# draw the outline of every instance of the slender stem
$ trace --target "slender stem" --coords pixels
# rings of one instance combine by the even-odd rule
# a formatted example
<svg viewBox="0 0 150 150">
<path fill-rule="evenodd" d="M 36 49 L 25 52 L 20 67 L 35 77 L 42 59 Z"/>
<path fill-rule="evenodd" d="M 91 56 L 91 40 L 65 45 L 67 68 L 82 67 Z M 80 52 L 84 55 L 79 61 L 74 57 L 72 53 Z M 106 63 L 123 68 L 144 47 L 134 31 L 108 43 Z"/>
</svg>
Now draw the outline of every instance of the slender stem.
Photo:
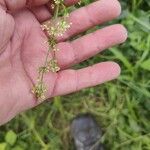
<svg viewBox="0 0 150 150">
<path fill-rule="evenodd" d="M 60 4 L 56 5 L 56 11 L 55 9 L 54 19 L 57 19 L 59 11 L 59 5 Z M 50 49 L 49 51 L 48 49 L 45 60 L 44 67 L 46 67 L 48 61 L 48 57 L 50 53 Z M 44 75 L 44 71 L 42 71 L 41 75 L 40 82 L 43 82 Z M 54 59 L 55 57 L 55 51 L 54 53 Z M 54 38 L 53 36 L 52 39 Z"/>
<path fill-rule="evenodd" d="M 49 53 L 50 53 L 48 49 L 46 56 L 44 64 L 44 66 L 45 68 L 48 60 Z M 44 71 L 41 72 L 40 82 L 42 82 L 44 77 Z"/>
<path fill-rule="evenodd" d="M 58 17 L 58 16 L 60 5 L 61 4 L 56 5 L 56 11 L 55 9 L 54 19 L 57 19 Z M 56 55 L 55 51 L 54 50 L 53 56 L 55 59 Z M 55 40 L 55 37 L 54 38 Z"/>
<path fill-rule="evenodd" d="M 43 29 L 48 31 L 48 33 L 51 39 L 48 40 L 49 46 L 49 50 L 47 52 L 43 66 L 40 68 L 38 78 L 38 83 L 34 86 L 32 91 L 36 96 L 39 100 L 40 99 L 44 100 L 45 98 L 46 87 L 45 86 L 43 81 L 44 79 L 44 75 L 45 73 L 50 71 L 55 72 L 59 71 L 60 68 L 59 67 L 56 60 L 56 51 L 52 49 L 55 49 L 57 43 L 57 39 L 56 39 L 58 35 L 62 35 L 64 33 L 62 33 L 65 27 L 67 28 L 64 22 L 57 22 L 60 20 L 56 20 L 59 18 L 60 7 L 64 12 L 64 16 L 66 16 L 67 12 L 67 9 L 63 3 L 63 1 L 61 0 L 59 0 L 55 2 L 54 14 L 53 18 L 54 22 L 54 26 L 50 27 L 45 24 L 43 25 Z M 51 62 L 48 62 L 49 56 L 51 52 L 52 57 L 50 61 Z M 56 22 L 56 26 L 55 28 L 55 24 Z M 59 32 L 61 33 L 56 33 Z"/>
<path fill-rule="evenodd" d="M 31 125 L 31 120 L 23 113 L 21 114 L 24 119 L 26 124 L 31 131 L 32 131 L 35 136 L 37 140 L 43 148 L 46 148 L 47 146 L 42 139 L 37 131 L 34 127 L 34 126 Z"/>
<path fill-rule="evenodd" d="M 48 147 L 47 146 L 43 141 L 39 134 L 35 128 L 33 128 L 32 131 L 36 138 L 39 142 L 42 147 L 44 148 Z"/>
<path fill-rule="evenodd" d="M 54 19 L 57 19 L 59 11 L 59 9 L 60 5 L 58 4 L 57 3 L 55 10 Z"/>
</svg>

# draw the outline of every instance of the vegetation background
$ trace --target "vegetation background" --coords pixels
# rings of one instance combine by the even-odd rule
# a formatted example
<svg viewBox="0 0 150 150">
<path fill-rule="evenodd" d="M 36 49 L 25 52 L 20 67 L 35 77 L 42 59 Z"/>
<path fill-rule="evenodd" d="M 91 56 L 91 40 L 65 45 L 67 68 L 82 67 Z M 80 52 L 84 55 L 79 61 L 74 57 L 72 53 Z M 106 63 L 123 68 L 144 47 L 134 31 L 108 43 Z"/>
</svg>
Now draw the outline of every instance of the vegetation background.
<svg viewBox="0 0 150 150">
<path fill-rule="evenodd" d="M 117 23 L 122 23 L 127 27 L 129 34 L 129 38 L 125 44 L 112 48 L 100 54 L 75 67 L 78 68 L 96 63 L 100 61 L 112 60 L 116 61 L 121 65 L 122 73 L 119 79 L 93 88 L 86 89 L 76 93 L 62 97 L 56 97 L 54 101 L 48 101 L 34 109 L 20 115 L 9 123 L 1 127 L 0 128 L 0 150 L 72 150 L 74 149 L 72 140 L 69 133 L 69 126 L 73 117 L 81 113 L 88 112 L 92 113 L 96 118 L 103 130 L 103 136 L 101 142 L 105 144 L 107 150 L 150 150 L 150 0 L 120 0 L 122 4 L 123 12 L 121 16 L 116 20 L 108 24 Z M 83 0 L 82 6 L 87 4 L 92 2 L 92 0 Z M 91 30 L 102 27 L 101 25 Z M 76 9 L 73 6 L 71 9 Z M 75 6 L 80 8 L 81 6 Z"/>
</svg>

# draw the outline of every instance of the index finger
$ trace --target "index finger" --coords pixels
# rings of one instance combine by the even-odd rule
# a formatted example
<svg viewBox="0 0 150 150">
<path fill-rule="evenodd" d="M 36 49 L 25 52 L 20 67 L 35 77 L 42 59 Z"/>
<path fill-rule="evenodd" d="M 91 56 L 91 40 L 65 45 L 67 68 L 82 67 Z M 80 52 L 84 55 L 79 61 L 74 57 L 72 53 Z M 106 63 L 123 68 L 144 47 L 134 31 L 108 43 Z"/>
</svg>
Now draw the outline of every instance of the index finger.
<svg viewBox="0 0 150 150">
<path fill-rule="evenodd" d="M 4 3 L 6 8 L 11 11 L 15 11 L 19 9 L 23 8 L 27 6 L 31 6 L 30 7 L 43 5 L 53 0 L 2 0 L 5 1 L 1 3 L 3 4 Z M 71 5 L 76 3 L 80 0 L 66 0 L 63 2 L 67 5 Z"/>
</svg>

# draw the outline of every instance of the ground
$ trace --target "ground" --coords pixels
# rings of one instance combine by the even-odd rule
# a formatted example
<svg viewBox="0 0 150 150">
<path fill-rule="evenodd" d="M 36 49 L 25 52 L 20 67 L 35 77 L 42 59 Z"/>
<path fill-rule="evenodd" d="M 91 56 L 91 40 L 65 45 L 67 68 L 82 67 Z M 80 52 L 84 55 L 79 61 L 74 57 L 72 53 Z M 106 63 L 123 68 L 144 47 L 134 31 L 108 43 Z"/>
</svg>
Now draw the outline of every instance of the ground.
<svg viewBox="0 0 150 150">
<path fill-rule="evenodd" d="M 105 60 L 113 60 L 119 63 L 122 69 L 121 75 L 117 80 L 92 88 L 86 89 L 76 93 L 62 97 L 57 97 L 50 101 L 48 101 L 41 105 L 25 113 L 23 113 L 4 126 L 0 127 L 0 150 L 8 149 L 9 150 L 70 150 L 74 149 L 72 140 L 69 133 L 69 125 L 74 116 L 86 112 L 92 113 L 102 128 L 103 134 L 101 141 L 105 145 L 108 150 L 150 150 L 150 82 L 150 58 L 149 60 L 150 52 L 150 0 L 122 0 L 123 13 L 116 21 L 109 23 L 111 24 L 115 22 L 124 24 L 128 30 L 129 37 L 126 43 L 109 49 L 109 50 L 102 53 L 75 67 L 80 68 L 84 66 L 91 65 L 97 62 Z M 93 0 L 83 0 L 82 6 L 91 2 Z"/>
</svg>

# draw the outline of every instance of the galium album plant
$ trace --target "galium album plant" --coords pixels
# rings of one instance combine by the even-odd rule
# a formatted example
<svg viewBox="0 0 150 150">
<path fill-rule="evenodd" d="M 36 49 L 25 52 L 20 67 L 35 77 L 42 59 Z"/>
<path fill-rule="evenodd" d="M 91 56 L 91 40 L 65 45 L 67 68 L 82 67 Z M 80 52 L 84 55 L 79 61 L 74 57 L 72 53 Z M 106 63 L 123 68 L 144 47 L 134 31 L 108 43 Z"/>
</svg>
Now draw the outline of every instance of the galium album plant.
<svg viewBox="0 0 150 150">
<path fill-rule="evenodd" d="M 64 4 L 64 0 L 54 0 L 54 2 L 51 6 L 54 12 L 53 18 L 49 21 L 45 22 L 41 27 L 43 31 L 47 32 L 49 39 L 45 42 L 48 43 L 49 49 L 48 47 L 47 53 L 45 57 L 45 62 L 43 62 L 43 66 L 39 67 L 38 72 L 38 74 L 37 83 L 33 86 L 32 91 L 35 95 L 38 100 L 41 101 L 45 100 L 45 95 L 47 91 L 47 88 L 43 80 L 46 73 L 51 72 L 55 73 L 59 71 L 60 70 L 60 66 L 59 68 L 55 55 L 56 51 L 60 51 L 59 50 L 56 46 L 57 42 L 56 38 L 59 36 L 62 36 L 65 31 L 69 28 L 70 28 L 71 23 L 67 22 L 69 14 L 67 8 Z M 49 58 L 51 52 L 52 56 L 52 58 Z"/>
</svg>

